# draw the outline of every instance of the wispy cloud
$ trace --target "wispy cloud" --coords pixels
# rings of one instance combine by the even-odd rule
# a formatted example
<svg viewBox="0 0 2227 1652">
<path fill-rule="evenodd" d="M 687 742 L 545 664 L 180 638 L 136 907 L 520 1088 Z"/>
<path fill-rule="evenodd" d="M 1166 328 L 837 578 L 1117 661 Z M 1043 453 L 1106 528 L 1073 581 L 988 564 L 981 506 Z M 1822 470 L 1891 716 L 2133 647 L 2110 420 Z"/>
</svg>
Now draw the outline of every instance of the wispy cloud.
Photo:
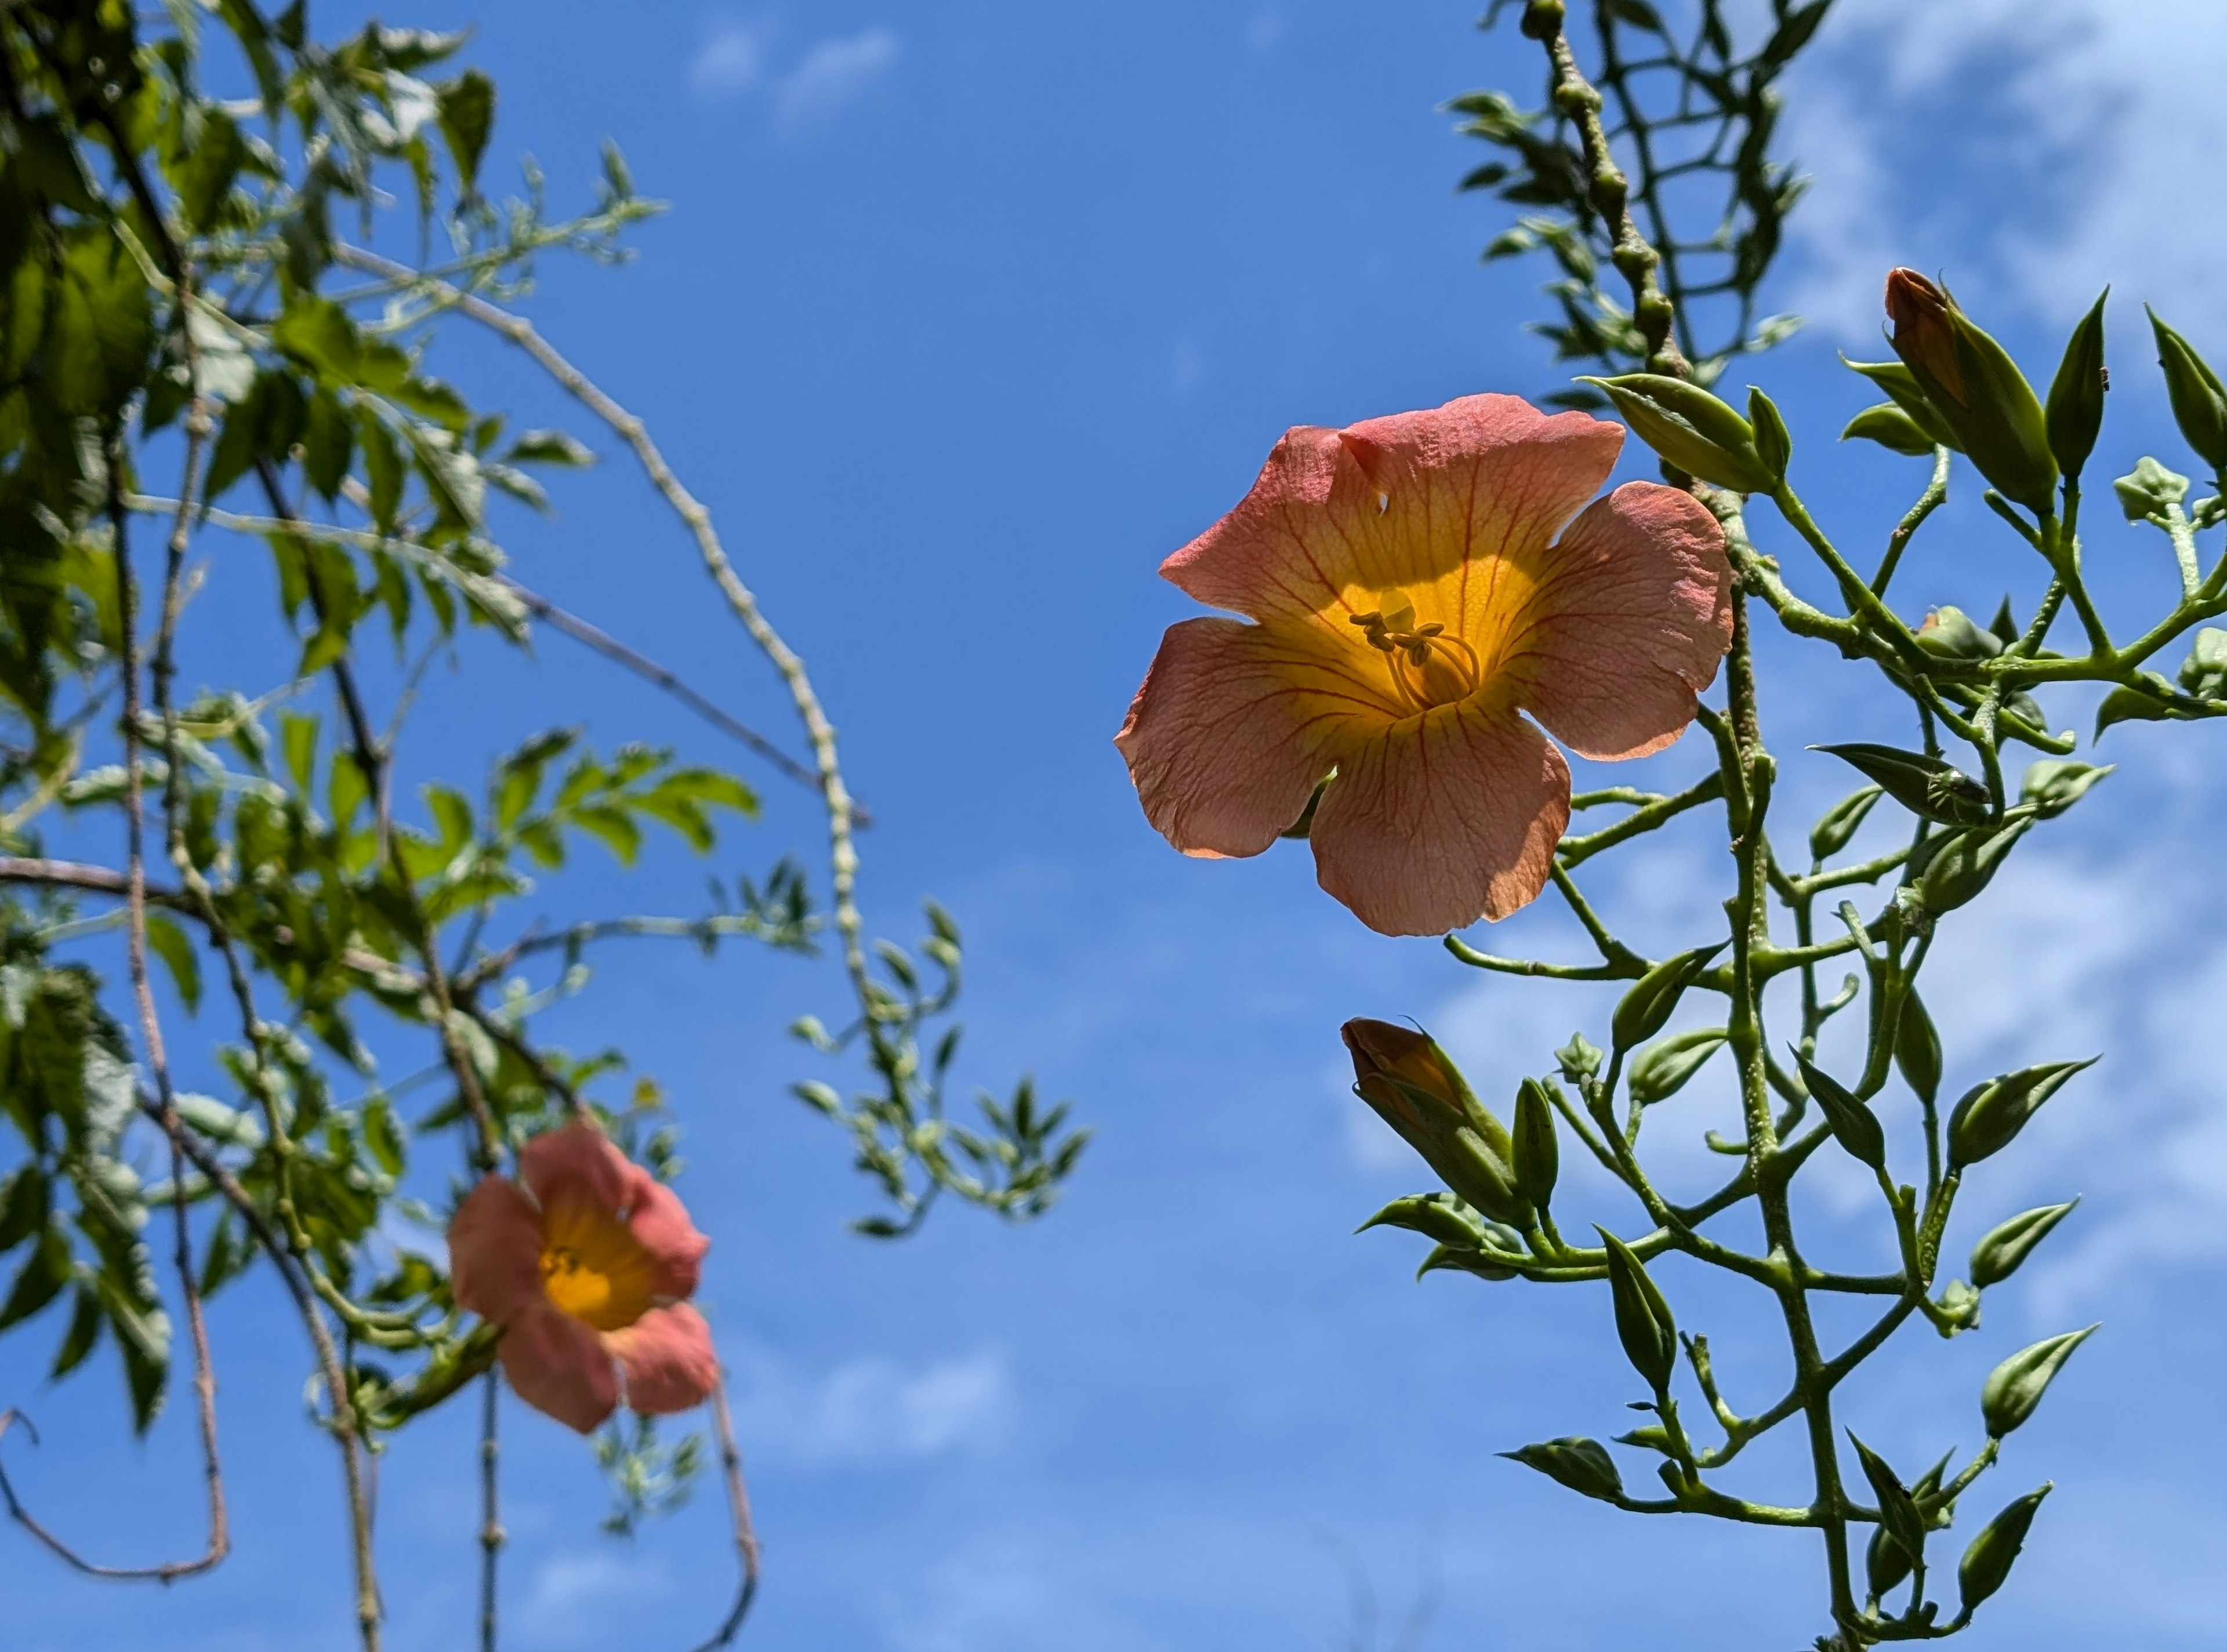
<svg viewBox="0 0 2227 1652">
<path fill-rule="evenodd" d="M 815 40 L 784 65 L 780 62 L 780 31 L 772 22 L 724 19 L 714 24 L 687 65 L 685 78 L 692 94 L 709 104 L 760 99 L 775 129 L 792 136 L 821 129 L 883 81 L 903 57 L 903 41 L 895 31 L 881 25 Z"/>
<path fill-rule="evenodd" d="M 608 1548 L 555 1555 L 536 1568 L 524 1600 L 517 1609 L 520 1630 L 538 1642 L 559 1645 L 609 1644 L 607 1615 L 626 1601 L 655 1594 L 667 1585 L 663 1564 L 653 1555 Z"/>
<path fill-rule="evenodd" d="M 852 1361 L 819 1376 L 807 1376 L 787 1362 L 763 1349 L 747 1350 L 732 1362 L 737 1377 L 736 1410 L 745 1421 L 744 1433 L 776 1444 L 775 1451 L 808 1465 L 877 1464 L 927 1459 L 992 1444 L 1007 1428 L 1018 1404 L 1009 1363 L 1002 1350 L 986 1349 L 911 1368 L 880 1357 Z"/>
<path fill-rule="evenodd" d="M 2215 277 L 2224 232 L 2192 188 L 2192 159 L 2227 148 L 2227 107 L 2202 74 L 2173 72 L 2169 65 L 2216 62 L 2227 56 L 2227 10 L 2211 0 L 1876 0 L 1836 12 L 1820 48 L 1805 61 L 1788 105 L 1790 146 L 1815 185 L 1791 226 L 1808 271 L 1795 293 L 1797 307 L 1847 335 L 1877 334 L 1877 277 L 1893 260 L 1946 270 L 1962 291 L 1981 285 L 2052 322 L 2076 314 L 2109 281 L 2201 324 L 2227 323 L 2227 297 Z"/>
<path fill-rule="evenodd" d="M 820 126 L 866 92 L 894 67 L 903 53 L 899 37 L 889 29 L 876 27 L 849 35 L 824 39 L 810 48 L 775 91 L 772 107 L 775 124 L 791 131 Z"/>
</svg>

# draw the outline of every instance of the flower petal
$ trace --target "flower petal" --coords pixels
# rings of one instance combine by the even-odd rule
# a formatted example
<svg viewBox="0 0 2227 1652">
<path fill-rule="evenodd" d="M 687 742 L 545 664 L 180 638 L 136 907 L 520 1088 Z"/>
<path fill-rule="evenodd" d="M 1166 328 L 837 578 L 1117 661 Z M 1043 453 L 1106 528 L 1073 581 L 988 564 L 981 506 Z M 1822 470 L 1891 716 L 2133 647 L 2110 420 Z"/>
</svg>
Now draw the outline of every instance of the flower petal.
<svg viewBox="0 0 2227 1652">
<path fill-rule="evenodd" d="M 629 1226 L 655 1278 L 654 1293 L 671 1299 L 692 1295 L 699 1281 L 701 1260 L 711 1242 L 696 1228 L 679 1196 L 640 1166 L 630 1166 Z"/>
<path fill-rule="evenodd" d="M 681 1304 L 654 1309 L 629 1328 L 606 1334 L 603 1342 L 624 1370 L 628 1406 L 643 1415 L 669 1414 L 691 1409 L 709 1396 L 719 1379 L 719 1364 L 707 1324 L 692 1307 Z"/>
<path fill-rule="evenodd" d="M 459 1306 L 497 1323 L 507 1323 L 543 1298 L 539 1216 L 526 1193 L 506 1177 L 485 1176 L 461 1201 L 448 1233 L 452 1295 Z"/>
<path fill-rule="evenodd" d="M 1461 398 L 1438 409 L 1364 421 L 1343 431 L 1299 426 L 1279 441 L 1253 488 L 1235 510 L 1163 564 L 1162 574 L 1201 602 L 1260 619 L 1307 616 L 1335 628 L 1363 592 L 1426 585 L 1470 564 L 1458 598 L 1464 611 L 1489 605 L 1497 560 L 1541 550 L 1605 480 L 1622 446 L 1623 428 L 1576 411 L 1547 416 L 1516 397 L 1483 395 Z M 1424 615 L 1455 625 L 1464 616 Z"/>
<path fill-rule="evenodd" d="M 1507 697 L 1487 694 L 1400 723 L 1340 760 L 1339 774 L 1326 792 L 1311 829 L 1321 886 L 1375 930 L 1394 935 L 1440 934 L 1484 918 L 1499 919 L 1530 903 L 1543 886 L 1569 813 L 1569 772 L 1561 754 L 1517 713 Z"/>
<path fill-rule="evenodd" d="M 1171 626 L 1115 741 L 1128 763 L 1147 818 L 1176 847 L 1191 855 L 1249 856 L 1263 852 L 1299 818 L 1312 790 L 1337 760 L 1336 753 L 1401 715 L 1387 675 L 1374 684 L 1356 673 L 1375 664 L 1366 649 L 1330 641 L 1315 629 L 1284 622 L 1260 626 L 1227 619 L 1200 618 Z"/>
<path fill-rule="evenodd" d="M 603 1337 L 589 1325 L 545 1303 L 531 1309 L 509 1324 L 499 1346 L 499 1359 L 507 1381 L 523 1401 L 584 1434 L 593 1432 L 616 1407 L 619 1391 L 616 1367 Z"/>
<path fill-rule="evenodd" d="M 586 1119 L 576 1119 L 528 1142 L 520 1154 L 520 1178 L 546 1210 L 576 1199 L 615 1216 L 625 1205 L 633 1165 L 595 1124 Z"/>
<path fill-rule="evenodd" d="M 1519 686 L 1522 703 L 1559 739 L 1588 758 L 1612 760 L 1645 756 L 1674 742 L 1694 717 L 1697 692 L 1710 685 L 1730 644 L 1732 576 L 1720 526 L 1704 506 L 1681 489 L 1632 482 L 1587 508 L 1537 564 L 1536 581 L 1503 667 Z"/>
</svg>

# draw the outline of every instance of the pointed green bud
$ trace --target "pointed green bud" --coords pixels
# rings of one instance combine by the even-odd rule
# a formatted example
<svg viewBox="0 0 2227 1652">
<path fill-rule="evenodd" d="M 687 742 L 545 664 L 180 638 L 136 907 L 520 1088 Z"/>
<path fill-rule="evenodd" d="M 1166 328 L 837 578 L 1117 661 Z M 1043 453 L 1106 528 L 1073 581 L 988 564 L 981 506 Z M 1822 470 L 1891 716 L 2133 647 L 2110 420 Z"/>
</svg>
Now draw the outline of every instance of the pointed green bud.
<svg viewBox="0 0 2227 1652">
<path fill-rule="evenodd" d="M 1879 405 L 1859 412 L 1844 428 L 1839 438 L 1843 442 L 1854 439 L 1870 440 L 1898 454 L 1908 456 L 1930 456 L 1937 444 L 1933 437 L 1905 411 L 1893 403 Z"/>
<path fill-rule="evenodd" d="M 1630 1100 L 1643 1107 L 1656 1105 L 1683 1087 L 1726 1041 L 1728 1036 L 1726 1028 L 1711 1028 L 1689 1030 L 1649 1045 L 1633 1060 L 1627 1082 Z"/>
<path fill-rule="evenodd" d="M 2000 1440 L 2030 1419 L 2054 1376 L 2079 1345 L 2099 1327 L 2093 1324 L 2083 1330 L 2047 1338 L 2016 1353 L 1996 1367 L 1983 1385 L 1981 1406 L 1989 1438 Z"/>
<path fill-rule="evenodd" d="M 1898 1018 L 1894 1054 L 1895 1062 L 1906 1084 L 1924 1101 L 1930 1105 L 1937 1097 L 1943 1070 L 1943 1052 L 1937 1028 L 1915 989 L 1905 991 Z"/>
<path fill-rule="evenodd" d="M 1446 1247 L 1476 1248 L 1487 1242 L 1488 1228 L 1475 1211 L 1451 1194 L 1436 1193 L 1405 1196 L 1389 1202 L 1355 1231 L 1360 1234 L 1379 1226 L 1394 1227 L 1423 1234 Z"/>
<path fill-rule="evenodd" d="M 1962 1613 L 1968 1616 L 2000 1588 L 2020 1553 L 2037 1509 L 2053 1487 L 2048 1483 L 2013 1502 L 1994 1518 L 1966 1550 L 1959 1565 L 1958 1578 Z"/>
<path fill-rule="evenodd" d="M 1903 1485 L 1890 1466 L 1850 1431 L 1848 1437 L 1858 1453 L 1860 1463 L 1877 1499 L 1883 1528 L 1892 1543 L 1901 1547 L 1913 1561 L 1921 1559 L 1927 1522 L 1910 1490 Z"/>
<path fill-rule="evenodd" d="M 1919 896 L 1927 912 L 1937 915 L 1955 910 L 1975 898 L 1986 887 L 2021 836 L 2032 826 L 2029 817 L 1999 829 L 1974 828 L 1957 834 L 1930 858 L 1918 883 Z"/>
<path fill-rule="evenodd" d="M 1811 831 L 1809 843 L 1814 860 L 1821 864 L 1846 846 L 1882 794 L 1882 788 L 1873 784 L 1862 788 L 1838 802 L 1820 819 Z"/>
<path fill-rule="evenodd" d="M 1667 1389 L 1675 1366 L 1677 1349 L 1675 1325 L 1669 1307 L 1638 1257 L 1624 1243 L 1605 1229 L 1596 1227 L 1605 1248 L 1618 1336 L 1631 1364 L 1658 1394 Z"/>
<path fill-rule="evenodd" d="M 1840 1145 L 1853 1157 L 1875 1170 L 1885 1171 L 1886 1145 L 1882 1126 L 1868 1105 L 1796 1050 L 1797 1066 L 1812 1098 L 1816 1100 L 1830 1131 Z"/>
<path fill-rule="evenodd" d="M 2069 759 L 2043 759 L 2028 766 L 2021 784 L 2021 800 L 2033 807 L 2039 818 L 2050 819 L 2064 813 L 2082 798 L 2089 789 L 2115 771 L 2115 765 L 2096 766 Z M 2227 633 L 2214 633 L 2227 644 Z"/>
<path fill-rule="evenodd" d="M 2049 446 L 2058 465 L 2066 476 L 2077 479 L 2092 451 L 2099 433 L 2109 380 L 2104 358 L 2103 313 L 2109 293 L 2108 286 L 2072 332 L 2049 393 L 2045 415 Z"/>
<path fill-rule="evenodd" d="M 2217 472 L 2227 465 L 2227 387 L 2188 341 L 2148 310 L 2175 420 L 2187 444 Z"/>
<path fill-rule="evenodd" d="M 1458 1271 L 1494 1282 L 1503 1282 L 1518 1277 L 1519 1270 L 1499 1260 L 1490 1252 L 1459 1247 L 1440 1245 L 1434 1247 L 1417 1270 L 1418 1280 L 1430 1272 L 1439 1271 Z"/>
<path fill-rule="evenodd" d="M 1487 1216 L 1521 1230 L 1530 1226 L 1532 1212 L 1514 1189 L 1510 1141 L 1503 1126 L 1480 1102 L 1452 1061 L 1428 1036 L 1397 1024 L 1356 1018 L 1341 1030 L 1356 1068 L 1356 1093 L 1419 1153 L 1451 1190 Z"/>
<path fill-rule="evenodd" d="M 1942 759 L 1869 742 L 1813 746 L 1809 749 L 1839 756 L 1878 784 L 1911 812 L 1946 825 L 1967 826 L 1986 821 L 1991 799 L 1986 784 L 1962 774 Z"/>
<path fill-rule="evenodd" d="M 1900 361 L 1872 363 L 1853 361 L 1842 354 L 1842 364 L 1879 386 L 1927 438 L 1926 453 L 1935 445 L 1946 445 L 1960 452 L 1962 449 L 1955 434 L 1931 405 L 1911 370 Z"/>
<path fill-rule="evenodd" d="M 1678 954 L 1654 966 L 1628 991 L 1613 1012 L 1611 1032 L 1617 1048 L 1626 1050 L 1656 1036 L 1668 1022 L 1685 991 L 1728 942 Z"/>
<path fill-rule="evenodd" d="M 2010 1278 L 2032 1252 L 2078 1203 L 2077 1198 L 2064 1203 L 2027 1210 L 2002 1222 L 1985 1234 L 1974 1247 L 1969 1262 L 1974 1286 L 1983 1290 Z"/>
<path fill-rule="evenodd" d="M 1566 1437 L 1528 1445 L 1500 1456 L 1522 1464 L 1548 1476 L 1563 1485 L 1588 1497 L 1613 1502 L 1622 1495 L 1621 1475 L 1604 1446 L 1585 1437 Z"/>
<path fill-rule="evenodd" d="M 1949 1126 L 1949 1158 L 1953 1168 L 1978 1163 L 2009 1145 L 2036 1111 L 2074 1075 L 2093 1065 L 2097 1057 L 2082 1061 L 2041 1064 L 1988 1081 L 1969 1090 L 1953 1109 Z"/>
<path fill-rule="evenodd" d="M 1543 1209 L 1549 1205 L 1559 1171 L 1559 1150 L 1554 1108 L 1543 1086 L 1536 1080 L 1526 1078 L 1518 1090 L 1512 1136 L 1514 1178 L 1517 1194 L 1535 1209 Z"/>
<path fill-rule="evenodd" d="M 1791 437 L 1781 414 L 1769 398 L 1758 387 L 1750 386 L 1749 419 L 1752 430 L 1754 450 L 1765 471 L 1776 480 L 1784 480 L 1790 459 Z"/>
<path fill-rule="evenodd" d="M 2192 650 L 2178 671 L 2179 684 L 2188 692 L 2208 698 L 2218 698 L 2224 683 L 2227 685 L 2227 632 L 2211 626 L 2199 628 L 2192 640 Z"/>
<path fill-rule="evenodd" d="M 1611 379 L 1586 377 L 1580 380 L 1604 392 L 1633 431 L 1669 464 L 1704 481 L 1744 494 L 1771 492 L 1778 482 L 1757 453 L 1754 429 L 1736 411 L 1707 391 L 1688 382 L 1656 374 L 1634 373 Z"/>
<path fill-rule="evenodd" d="M 2098 705 L 2095 730 L 2096 737 L 2115 724 L 2130 721 L 2180 720 L 2189 714 L 2170 703 L 2173 686 L 2159 673 L 2146 671 L 2137 673 L 2138 684 L 2123 684 L 2111 690 Z"/>
<path fill-rule="evenodd" d="M 2191 485 L 2189 478 L 2171 470 L 2153 457 L 2146 456 L 2139 460 L 2134 471 L 2115 481 L 2113 486 L 2126 520 L 2165 520 L 2170 507 L 2179 504 L 2186 497 Z"/>
<path fill-rule="evenodd" d="M 1898 268 L 1886 277 L 1886 301 L 1893 347 L 1943 424 L 1949 428 L 1983 477 L 2007 497 L 2040 514 L 2052 511 L 2058 469 L 2050 450 L 2042 407 L 2029 383 L 2001 346 L 1967 317 L 1948 293 L 1914 271 Z"/>
</svg>

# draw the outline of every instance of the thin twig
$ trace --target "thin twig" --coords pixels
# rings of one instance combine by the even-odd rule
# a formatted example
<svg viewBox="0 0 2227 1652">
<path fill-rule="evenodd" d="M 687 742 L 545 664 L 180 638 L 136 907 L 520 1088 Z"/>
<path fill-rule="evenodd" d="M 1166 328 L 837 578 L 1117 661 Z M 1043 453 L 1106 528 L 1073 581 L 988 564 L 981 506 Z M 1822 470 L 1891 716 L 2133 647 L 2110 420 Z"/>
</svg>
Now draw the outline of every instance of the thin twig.
<svg viewBox="0 0 2227 1652">
<path fill-rule="evenodd" d="M 507 1536 L 500 1523 L 498 1415 L 501 1384 L 498 1374 L 490 1368 L 484 1379 L 481 1447 L 482 1506 L 482 1516 L 479 1540 L 482 1547 L 480 1633 L 481 1652 L 496 1652 L 498 1639 L 498 1586 L 499 1555 Z"/>
<path fill-rule="evenodd" d="M 737 1597 L 726 1617 L 713 1636 L 694 1649 L 694 1652 L 712 1652 L 732 1642 L 742 1627 L 755 1598 L 760 1579 L 761 1557 L 752 1521 L 742 1459 L 733 1428 L 723 1372 L 710 1400 L 719 1450 L 740 1572 Z"/>
</svg>

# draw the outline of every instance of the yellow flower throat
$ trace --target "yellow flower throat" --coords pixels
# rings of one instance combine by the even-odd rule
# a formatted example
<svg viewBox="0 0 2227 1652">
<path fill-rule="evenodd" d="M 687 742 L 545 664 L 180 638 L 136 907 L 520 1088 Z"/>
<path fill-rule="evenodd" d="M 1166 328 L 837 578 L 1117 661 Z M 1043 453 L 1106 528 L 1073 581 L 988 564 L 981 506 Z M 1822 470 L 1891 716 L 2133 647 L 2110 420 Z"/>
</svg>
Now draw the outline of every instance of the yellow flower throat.
<svg viewBox="0 0 2227 1652">
<path fill-rule="evenodd" d="M 1394 686 L 1403 700 L 1417 712 L 1463 700 L 1477 691 L 1482 679 L 1481 662 L 1475 649 L 1459 636 L 1447 634 L 1444 624 L 1435 622 L 1417 625 L 1413 605 L 1399 592 L 1387 592 L 1379 609 L 1350 615 L 1350 623 L 1363 628 L 1366 644 L 1385 654 Z"/>
</svg>

